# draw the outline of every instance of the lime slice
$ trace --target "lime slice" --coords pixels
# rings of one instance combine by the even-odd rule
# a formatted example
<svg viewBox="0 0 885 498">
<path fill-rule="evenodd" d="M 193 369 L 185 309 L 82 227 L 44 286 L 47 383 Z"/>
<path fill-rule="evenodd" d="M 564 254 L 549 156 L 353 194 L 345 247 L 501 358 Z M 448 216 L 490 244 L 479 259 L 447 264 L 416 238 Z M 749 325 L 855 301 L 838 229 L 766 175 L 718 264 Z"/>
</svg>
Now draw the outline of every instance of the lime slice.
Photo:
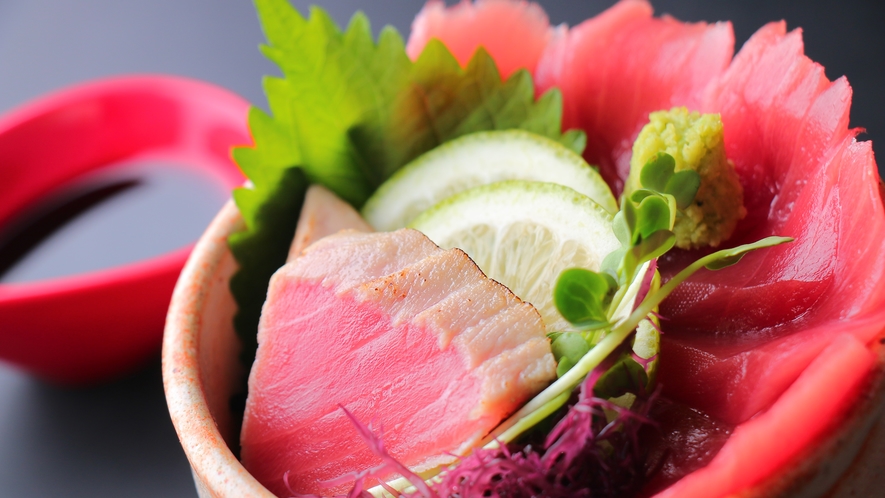
<svg viewBox="0 0 885 498">
<path fill-rule="evenodd" d="M 616 201 L 609 188 L 597 171 L 586 163 L 582 157 L 555 141 L 523 130 L 505 130 L 473 133 L 448 142 L 415 159 L 383 183 L 362 209 L 362 215 L 378 231 L 389 231 L 404 227 L 420 213 L 448 197 L 470 188 L 499 181 L 516 179 L 549 182 L 567 186 L 593 199 L 613 215 L 618 209 Z"/>
<path fill-rule="evenodd" d="M 568 322 L 558 313 L 553 302 L 553 289 L 560 272 L 568 268 L 577 267 L 598 270 L 604 257 L 620 245 L 612 231 L 612 215 L 588 197 L 564 186 L 548 183 L 513 180 L 477 187 L 452 196 L 420 215 L 409 225 L 421 231 L 443 248 L 459 248 L 465 251 L 489 277 L 504 284 L 522 299 L 532 303 L 539 311 L 549 331 L 570 330 Z"/>
</svg>

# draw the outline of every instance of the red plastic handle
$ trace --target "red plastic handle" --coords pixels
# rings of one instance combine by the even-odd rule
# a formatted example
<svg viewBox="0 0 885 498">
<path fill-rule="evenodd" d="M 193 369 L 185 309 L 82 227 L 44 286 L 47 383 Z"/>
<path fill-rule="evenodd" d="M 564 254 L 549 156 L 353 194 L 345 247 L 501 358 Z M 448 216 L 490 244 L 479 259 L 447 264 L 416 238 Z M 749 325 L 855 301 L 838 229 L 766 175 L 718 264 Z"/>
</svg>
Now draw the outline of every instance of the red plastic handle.
<svg viewBox="0 0 885 498">
<path fill-rule="evenodd" d="M 13 220 L 18 213 L 78 177 L 137 156 L 159 157 L 203 171 L 230 189 L 242 184 L 244 178 L 230 158 L 231 146 L 251 143 L 247 125 L 248 103 L 232 93 L 206 83 L 170 76 L 140 76 L 109 79 L 70 88 L 21 107 L 0 119 L 0 227 Z M 178 275 L 190 251 L 190 246 L 163 255 L 124 266 L 68 277 L 21 284 L 0 284 L 0 358 L 48 380 L 69 385 L 102 381 L 136 367 L 159 350 L 166 310 Z"/>
</svg>

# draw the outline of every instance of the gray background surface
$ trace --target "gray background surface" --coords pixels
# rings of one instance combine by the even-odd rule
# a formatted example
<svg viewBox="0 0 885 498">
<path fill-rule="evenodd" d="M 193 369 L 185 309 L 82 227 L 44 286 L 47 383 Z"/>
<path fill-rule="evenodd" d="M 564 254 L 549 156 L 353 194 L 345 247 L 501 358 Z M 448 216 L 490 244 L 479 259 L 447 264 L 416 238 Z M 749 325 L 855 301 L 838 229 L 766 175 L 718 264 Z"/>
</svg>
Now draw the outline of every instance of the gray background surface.
<svg viewBox="0 0 885 498">
<path fill-rule="evenodd" d="M 44 93 L 74 83 L 110 75 L 130 73 L 171 73 L 207 80 L 228 88 L 263 107 L 260 76 L 276 72 L 256 51 L 262 37 L 251 3 L 246 0 L 0 0 L 0 113 Z M 83 389 L 68 389 L 49 385 L 0 364 L 0 497 L 64 496 L 69 497 L 196 497 L 187 464 L 167 415 L 157 359 L 133 375 L 106 385 Z M 738 46 L 765 21 L 786 18 L 790 27 L 803 26 L 808 56 L 824 65 L 831 79 L 847 73 L 855 91 L 852 125 L 866 127 L 875 144 L 885 143 L 885 38 L 883 6 L 878 1 L 761 1 L 663 0 L 655 2 L 656 9 L 689 21 L 731 19 L 735 25 Z M 224 194 L 206 189 L 196 198 L 175 182 L 160 182 L 160 186 L 148 186 L 147 204 L 171 206 L 172 212 L 196 213 L 190 217 L 176 216 L 175 236 L 159 237 L 152 251 L 162 251 L 196 237 L 223 201 Z M 355 9 L 363 9 L 378 27 L 391 23 L 405 34 L 422 2 L 398 0 L 319 0 L 340 23 L 345 23 Z M 610 5 L 613 1 L 571 0 L 541 0 L 553 22 L 574 24 Z M 97 221 L 92 224 L 112 223 L 104 228 L 104 237 L 114 238 L 113 222 Z M 133 216 L 150 216 L 154 208 L 133 209 Z M 309 2 L 297 1 L 294 5 L 303 9 Z"/>
</svg>

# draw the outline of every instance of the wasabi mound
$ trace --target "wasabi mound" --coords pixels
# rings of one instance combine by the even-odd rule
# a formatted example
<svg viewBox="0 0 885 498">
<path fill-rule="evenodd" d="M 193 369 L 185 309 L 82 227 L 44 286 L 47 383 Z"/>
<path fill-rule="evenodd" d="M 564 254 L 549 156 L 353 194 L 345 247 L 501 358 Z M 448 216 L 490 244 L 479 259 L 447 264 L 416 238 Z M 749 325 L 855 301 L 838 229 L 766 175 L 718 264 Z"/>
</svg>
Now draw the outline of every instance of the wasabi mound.
<svg viewBox="0 0 885 498">
<path fill-rule="evenodd" d="M 630 173 L 625 186 L 625 194 L 629 195 L 635 190 L 640 189 L 640 171 L 647 162 L 661 152 L 669 153 L 676 162 L 675 171 L 694 170 L 700 175 L 701 183 L 693 203 L 684 209 L 677 212 L 674 229 L 677 246 L 684 249 L 697 248 L 709 246 L 716 247 L 731 236 L 739 220 L 746 216 L 746 210 L 743 204 L 743 190 L 733 166 L 725 156 L 722 122 L 718 114 L 703 114 L 688 111 L 684 106 L 669 110 L 650 113 L 650 123 L 645 125 L 634 143 Z"/>
</svg>

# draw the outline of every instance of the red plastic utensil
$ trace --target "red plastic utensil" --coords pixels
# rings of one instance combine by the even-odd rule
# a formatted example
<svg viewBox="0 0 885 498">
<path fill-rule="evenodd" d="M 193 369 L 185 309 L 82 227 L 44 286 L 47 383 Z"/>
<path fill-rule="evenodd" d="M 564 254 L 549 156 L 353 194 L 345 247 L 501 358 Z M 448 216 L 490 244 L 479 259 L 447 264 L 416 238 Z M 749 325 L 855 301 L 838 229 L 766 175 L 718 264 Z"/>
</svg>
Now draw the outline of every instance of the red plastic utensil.
<svg viewBox="0 0 885 498">
<path fill-rule="evenodd" d="M 19 213 L 80 176 L 132 159 L 157 159 L 202 171 L 229 189 L 241 185 L 244 179 L 230 157 L 230 147 L 251 142 L 247 126 L 248 103 L 223 89 L 200 82 L 169 76 L 138 76 L 104 80 L 65 90 L 30 103 L 0 118 L 0 228 L 12 222 Z M 26 283 L 0 284 L 0 358 L 50 381 L 67 384 L 82 384 L 105 380 L 136 367 L 159 350 L 167 307 L 177 277 L 191 249 L 191 245 L 147 260 L 75 276 Z"/>
</svg>

